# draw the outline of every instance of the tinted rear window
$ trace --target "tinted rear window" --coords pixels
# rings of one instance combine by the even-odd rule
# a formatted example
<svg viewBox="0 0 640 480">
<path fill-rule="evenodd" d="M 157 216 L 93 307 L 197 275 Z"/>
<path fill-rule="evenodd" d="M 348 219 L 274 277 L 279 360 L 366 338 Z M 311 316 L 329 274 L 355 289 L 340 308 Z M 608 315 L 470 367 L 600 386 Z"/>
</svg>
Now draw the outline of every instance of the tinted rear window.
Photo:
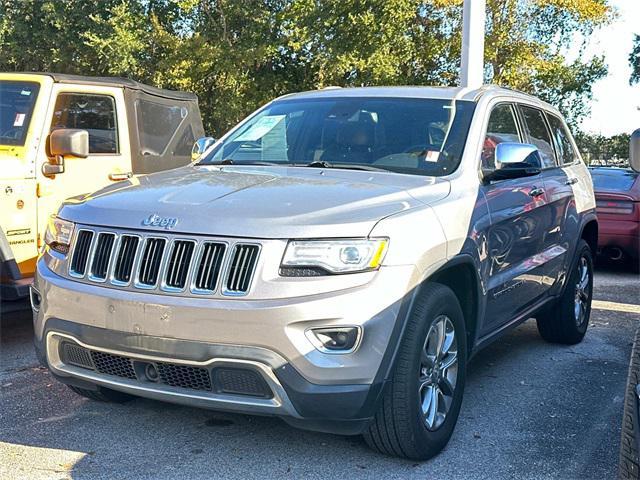
<svg viewBox="0 0 640 480">
<path fill-rule="evenodd" d="M 630 170 L 598 168 L 600 169 L 591 169 L 591 173 L 595 189 L 598 190 L 610 190 L 627 191 L 631 189 L 638 175 L 638 174 Z"/>
</svg>

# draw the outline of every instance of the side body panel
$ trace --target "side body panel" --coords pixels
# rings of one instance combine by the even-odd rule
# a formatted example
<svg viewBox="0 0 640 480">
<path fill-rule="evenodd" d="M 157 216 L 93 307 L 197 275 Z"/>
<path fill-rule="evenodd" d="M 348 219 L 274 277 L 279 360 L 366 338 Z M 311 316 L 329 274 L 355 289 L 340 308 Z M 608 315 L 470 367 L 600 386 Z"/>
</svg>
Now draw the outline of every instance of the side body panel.
<svg viewBox="0 0 640 480">
<path fill-rule="evenodd" d="M 479 333 L 484 334 L 504 324 L 521 313 L 543 297 L 548 287 L 544 280 L 547 261 L 544 242 L 544 232 L 553 228 L 553 219 L 546 195 L 532 196 L 532 192 L 543 187 L 543 180 L 538 176 L 500 181 L 482 187 L 485 193 L 491 218 L 491 224 L 486 233 L 488 244 L 487 266 L 482 272 L 486 275 L 487 289 L 487 305 L 485 323 Z"/>
</svg>

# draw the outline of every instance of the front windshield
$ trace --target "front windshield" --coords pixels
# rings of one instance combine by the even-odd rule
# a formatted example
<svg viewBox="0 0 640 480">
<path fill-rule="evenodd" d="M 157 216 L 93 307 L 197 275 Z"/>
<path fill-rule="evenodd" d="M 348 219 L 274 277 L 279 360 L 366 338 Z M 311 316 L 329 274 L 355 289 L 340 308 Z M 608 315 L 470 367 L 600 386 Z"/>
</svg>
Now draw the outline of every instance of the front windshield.
<svg viewBox="0 0 640 480">
<path fill-rule="evenodd" d="M 334 98 L 281 100 L 268 105 L 231 133 L 225 141 L 216 146 L 200 163 L 205 164 L 267 164 L 312 165 L 342 168 L 380 169 L 402 173 L 439 176 L 450 174 L 459 166 L 475 103 L 436 99 L 375 97 L 347 98 Z"/>
<path fill-rule="evenodd" d="M 22 146 L 24 144 L 40 84 L 32 82 L 4 81 L 0 81 L 0 145 Z"/>
</svg>

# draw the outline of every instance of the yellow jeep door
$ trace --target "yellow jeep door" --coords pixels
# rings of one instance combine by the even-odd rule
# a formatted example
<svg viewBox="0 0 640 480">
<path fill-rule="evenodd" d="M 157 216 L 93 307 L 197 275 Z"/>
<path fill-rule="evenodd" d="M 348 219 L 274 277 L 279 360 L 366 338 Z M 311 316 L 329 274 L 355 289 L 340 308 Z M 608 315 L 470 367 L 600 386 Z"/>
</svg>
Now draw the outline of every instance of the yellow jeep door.
<svg viewBox="0 0 640 480">
<path fill-rule="evenodd" d="M 38 214 L 40 218 L 39 225 L 44 228 L 47 218 L 56 211 L 61 202 L 70 197 L 93 192 L 115 181 L 126 177 L 131 171 L 131 164 L 128 129 L 123 92 L 121 88 L 86 85 L 75 85 L 55 84 L 48 118 L 49 132 L 59 128 L 83 129 L 89 132 L 89 156 L 85 158 L 65 157 L 65 172 L 50 178 L 44 176 L 39 168 L 40 181 L 39 186 L 40 202 Z M 48 161 L 46 148 L 42 148 L 40 154 L 41 163 Z"/>
</svg>

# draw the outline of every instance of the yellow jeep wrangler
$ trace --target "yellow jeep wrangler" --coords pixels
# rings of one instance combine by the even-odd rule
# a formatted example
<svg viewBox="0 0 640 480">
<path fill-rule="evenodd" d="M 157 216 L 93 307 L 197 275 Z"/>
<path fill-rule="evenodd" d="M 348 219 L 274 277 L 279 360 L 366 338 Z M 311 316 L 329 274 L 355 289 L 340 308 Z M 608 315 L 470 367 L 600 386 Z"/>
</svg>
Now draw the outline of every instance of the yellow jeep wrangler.
<svg viewBox="0 0 640 480">
<path fill-rule="evenodd" d="M 14 300 L 28 295 L 28 288 L 48 220 L 64 199 L 99 189 L 109 183 L 129 178 L 133 174 L 154 172 L 184 165 L 190 162 L 194 141 L 204 135 L 197 99 L 194 94 L 153 88 L 127 79 L 86 77 L 46 73 L 0 73 L 0 300 Z"/>
</svg>

